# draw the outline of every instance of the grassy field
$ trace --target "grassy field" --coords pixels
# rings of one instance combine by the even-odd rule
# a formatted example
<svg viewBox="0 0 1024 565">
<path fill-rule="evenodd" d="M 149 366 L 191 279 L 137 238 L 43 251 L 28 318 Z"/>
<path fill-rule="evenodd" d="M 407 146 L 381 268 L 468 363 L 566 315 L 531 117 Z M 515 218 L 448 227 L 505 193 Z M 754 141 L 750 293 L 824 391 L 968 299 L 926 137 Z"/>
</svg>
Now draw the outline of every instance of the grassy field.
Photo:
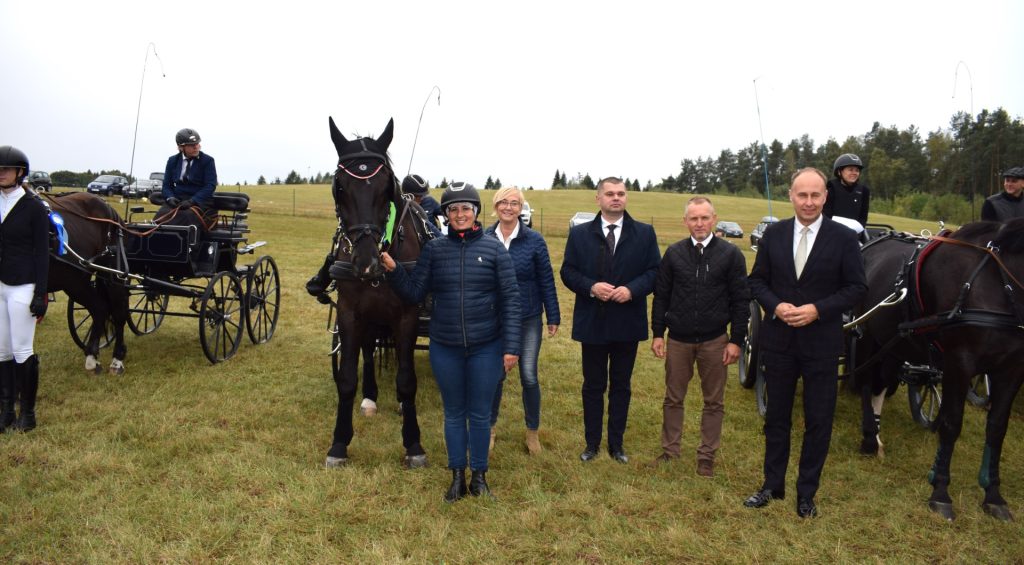
<svg viewBox="0 0 1024 565">
<path fill-rule="evenodd" d="M 859 400 L 841 395 L 832 448 L 818 497 L 821 518 L 804 522 L 795 516 L 792 497 L 756 512 L 740 504 L 760 483 L 764 441 L 752 391 L 741 389 L 731 368 L 723 442 L 714 479 L 701 479 L 694 474 L 700 393 L 688 395 L 683 459 L 653 470 L 645 464 L 659 454 L 664 369 L 642 342 L 633 381 L 634 392 L 625 447 L 633 460 L 622 466 L 604 456 L 585 466 L 576 458 L 583 445 L 578 344 L 570 340 L 572 298 L 558 282 L 564 324 L 556 338 L 544 340 L 541 356 L 543 454 L 533 459 L 525 454 L 518 377 L 509 379 L 489 477 L 496 501 L 468 499 L 449 506 L 440 501 L 447 482 L 440 401 L 425 352 L 417 354 L 420 423 L 431 466 L 421 470 L 401 470 L 400 422 L 390 379 L 381 379 L 381 412 L 372 419 L 357 415 L 349 467 L 326 471 L 323 464 L 334 421 L 336 395 L 329 368 L 326 309 L 304 293 L 303 284 L 323 260 L 335 224 L 326 186 L 246 187 L 252 197 L 251 240 L 266 240 L 282 276 L 281 318 L 273 341 L 257 347 L 245 342 L 233 359 L 212 367 L 202 354 L 195 319 L 169 318 L 155 335 L 131 338 L 125 376 L 86 376 L 81 355 L 68 336 L 62 295 L 40 327 L 35 346 L 43 359 L 36 431 L 0 437 L 0 561 L 11 563 L 285 562 L 583 563 L 774 563 L 778 562 L 1003 563 L 1024 561 L 1024 529 L 1019 522 L 1004 525 L 982 514 L 976 479 L 983 444 L 984 412 L 969 407 L 953 462 L 952 494 L 960 517 L 949 525 L 925 508 L 930 487 L 925 480 L 937 439 L 911 421 L 903 387 L 890 400 L 882 428 L 888 456 L 882 461 L 859 456 Z M 596 210 L 591 191 L 528 192 L 557 270 L 561 262 L 569 218 L 576 210 Z M 664 194 L 630 194 L 632 216 L 655 225 L 663 248 L 684 235 L 681 219 L 685 196 Z M 1003 455 L 1003 492 L 1016 514 L 1024 516 L 1024 434 L 1019 410 L 1012 419 Z M 719 218 L 738 221 L 747 233 L 767 211 L 763 201 L 715 197 Z M 873 216 L 907 230 L 934 229 L 934 223 Z M 776 217 L 790 216 L 785 204 L 774 203 Z M 172 299 L 171 309 L 185 310 L 183 300 Z M 793 427 L 803 428 L 798 410 Z"/>
</svg>

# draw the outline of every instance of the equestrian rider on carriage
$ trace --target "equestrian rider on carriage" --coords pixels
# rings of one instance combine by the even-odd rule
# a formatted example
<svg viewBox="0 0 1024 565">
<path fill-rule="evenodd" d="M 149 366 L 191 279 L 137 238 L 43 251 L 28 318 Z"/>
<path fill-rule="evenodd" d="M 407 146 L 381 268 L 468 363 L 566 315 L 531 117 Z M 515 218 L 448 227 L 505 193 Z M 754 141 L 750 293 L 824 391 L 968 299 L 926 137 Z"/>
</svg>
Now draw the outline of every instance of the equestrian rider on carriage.
<svg viewBox="0 0 1024 565">
<path fill-rule="evenodd" d="M 177 132 L 175 139 L 179 151 L 168 159 L 164 176 L 162 193 L 165 203 L 157 213 L 158 222 L 175 225 L 195 225 L 203 231 L 208 231 L 216 221 L 216 211 L 213 207 L 213 194 L 217 185 L 217 176 L 214 158 L 201 151 L 201 138 L 198 132 L 190 128 L 184 128 Z"/>
<path fill-rule="evenodd" d="M 859 182 L 861 172 L 864 166 L 862 161 L 856 154 L 847 153 L 839 156 L 834 163 L 833 170 L 834 178 L 829 180 L 827 184 L 827 198 L 822 211 L 823 215 L 830 219 L 844 218 L 855 221 L 861 226 L 854 231 L 862 232 L 867 222 L 869 210 L 870 190 L 866 184 Z M 852 227 L 846 222 L 840 222 Z"/>
</svg>

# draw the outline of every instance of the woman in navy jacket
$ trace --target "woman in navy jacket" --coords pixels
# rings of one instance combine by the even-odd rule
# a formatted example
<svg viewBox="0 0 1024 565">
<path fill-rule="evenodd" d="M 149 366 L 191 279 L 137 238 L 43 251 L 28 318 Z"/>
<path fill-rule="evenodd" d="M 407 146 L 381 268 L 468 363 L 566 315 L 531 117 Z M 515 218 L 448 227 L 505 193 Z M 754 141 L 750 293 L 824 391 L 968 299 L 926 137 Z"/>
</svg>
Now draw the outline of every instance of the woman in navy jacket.
<svg viewBox="0 0 1024 565">
<path fill-rule="evenodd" d="M 28 432 L 36 427 L 35 404 L 39 378 L 39 363 L 33 349 L 36 320 L 44 315 L 47 309 L 46 296 L 49 254 L 48 210 L 38 197 L 22 188 L 21 181 L 29 172 L 29 162 L 24 153 L 12 146 L 2 146 L 0 150 L 0 386 L 0 432 L 9 427 Z M 15 402 L 20 402 L 20 412 L 15 419 Z"/>
<path fill-rule="evenodd" d="M 498 218 L 498 222 L 485 230 L 485 235 L 497 238 L 508 250 L 514 264 L 520 295 L 522 323 L 522 344 L 520 353 L 519 370 L 526 428 L 526 446 L 531 455 L 539 454 L 542 450 L 538 435 L 540 416 L 541 395 L 538 379 L 538 359 L 542 336 L 542 312 L 547 311 L 547 336 L 554 337 L 561 322 L 551 263 L 546 243 L 542 235 L 523 224 L 520 218 L 524 197 L 518 188 L 504 188 L 496 191 L 493 199 L 494 213 Z M 491 450 L 495 437 L 495 427 L 499 412 L 503 389 L 503 380 L 498 384 L 492 407 L 491 422 Z"/>
<path fill-rule="evenodd" d="M 470 184 L 447 188 L 440 204 L 450 222 L 447 237 L 431 240 L 421 253 L 413 271 L 409 274 L 386 253 L 381 256 L 391 285 L 406 303 L 421 303 L 428 292 L 433 294 L 433 306 L 429 331 L 431 367 L 441 393 L 445 417 L 445 436 L 449 466 L 453 474 L 451 485 L 445 495 L 445 501 L 454 502 L 466 495 L 465 470 L 468 449 L 472 475 L 468 492 L 475 496 L 491 496 L 485 477 L 488 466 L 491 405 L 498 382 L 517 363 L 520 350 L 520 302 L 512 260 L 502 244 L 492 237 L 484 237 L 481 224 L 476 221 L 480 208 L 479 194 Z"/>
</svg>

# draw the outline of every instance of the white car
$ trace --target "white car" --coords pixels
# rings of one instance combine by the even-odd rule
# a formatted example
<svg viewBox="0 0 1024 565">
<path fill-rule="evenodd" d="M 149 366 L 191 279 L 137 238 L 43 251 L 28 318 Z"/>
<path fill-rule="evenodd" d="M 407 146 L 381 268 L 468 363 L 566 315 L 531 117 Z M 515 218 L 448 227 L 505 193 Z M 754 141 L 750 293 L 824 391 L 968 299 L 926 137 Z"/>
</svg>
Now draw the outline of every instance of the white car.
<svg viewBox="0 0 1024 565">
<path fill-rule="evenodd" d="M 570 218 L 569 223 L 569 228 L 571 229 L 576 226 L 593 221 L 596 217 L 596 213 L 590 212 L 577 212 Z"/>
<path fill-rule="evenodd" d="M 528 202 L 524 200 L 522 206 L 520 214 L 520 218 L 523 223 L 528 227 L 532 228 L 532 210 Z"/>
</svg>

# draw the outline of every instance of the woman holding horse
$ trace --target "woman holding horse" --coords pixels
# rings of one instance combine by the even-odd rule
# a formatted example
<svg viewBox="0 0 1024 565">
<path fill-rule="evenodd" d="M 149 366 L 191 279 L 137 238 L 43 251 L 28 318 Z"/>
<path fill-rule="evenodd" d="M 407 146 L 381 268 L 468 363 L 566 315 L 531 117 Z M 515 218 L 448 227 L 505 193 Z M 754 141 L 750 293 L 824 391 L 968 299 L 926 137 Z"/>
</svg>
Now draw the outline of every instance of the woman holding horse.
<svg viewBox="0 0 1024 565">
<path fill-rule="evenodd" d="M 23 152 L 11 146 L 2 146 L 0 150 L 0 383 L 2 390 L 0 405 L 0 432 L 9 427 L 26 432 L 36 428 L 35 404 L 39 378 L 39 361 L 33 350 L 36 321 L 47 312 L 46 296 L 49 255 L 49 233 L 47 209 L 40 199 L 21 186 L 21 181 L 29 172 L 28 158 Z M 20 412 L 15 419 L 15 402 L 20 403 Z"/>
<path fill-rule="evenodd" d="M 547 335 L 552 338 L 556 333 L 561 322 L 551 263 L 546 243 L 542 235 L 526 226 L 520 219 L 524 196 L 518 188 L 501 188 L 493 196 L 493 215 L 498 217 L 498 222 L 485 230 L 485 235 L 497 238 L 507 249 L 512 259 L 518 283 L 521 307 L 521 330 L 522 342 L 520 350 L 519 370 L 526 428 L 526 446 L 530 455 L 536 455 L 542 450 L 538 435 L 540 416 L 541 395 L 538 379 L 538 360 L 543 328 L 541 316 L 546 310 L 547 318 Z M 504 378 L 498 383 L 492 407 L 491 420 L 491 449 L 493 444 L 502 395 Z"/>
<path fill-rule="evenodd" d="M 448 454 L 448 466 L 452 471 L 452 482 L 444 497 L 446 502 L 454 502 L 468 494 L 491 496 L 485 477 L 488 467 L 491 404 L 499 381 L 518 361 L 521 340 L 520 301 L 513 262 L 502 244 L 493 237 L 484 237 L 482 226 L 477 220 L 481 205 L 477 191 L 472 186 L 464 185 L 457 188 L 449 187 L 442 196 L 441 207 L 450 222 L 447 237 L 431 240 L 420 255 L 413 271 L 409 274 L 385 252 L 381 258 L 392 286 L 405 302 L 420 303 L 431 292 L 434 300 L 430 328 L 430 362 L 441 393 L 445 417 L 445 438 Z M 468 490 L 464 479 L 468 448 L 471 474 Z"/>
</svg>

